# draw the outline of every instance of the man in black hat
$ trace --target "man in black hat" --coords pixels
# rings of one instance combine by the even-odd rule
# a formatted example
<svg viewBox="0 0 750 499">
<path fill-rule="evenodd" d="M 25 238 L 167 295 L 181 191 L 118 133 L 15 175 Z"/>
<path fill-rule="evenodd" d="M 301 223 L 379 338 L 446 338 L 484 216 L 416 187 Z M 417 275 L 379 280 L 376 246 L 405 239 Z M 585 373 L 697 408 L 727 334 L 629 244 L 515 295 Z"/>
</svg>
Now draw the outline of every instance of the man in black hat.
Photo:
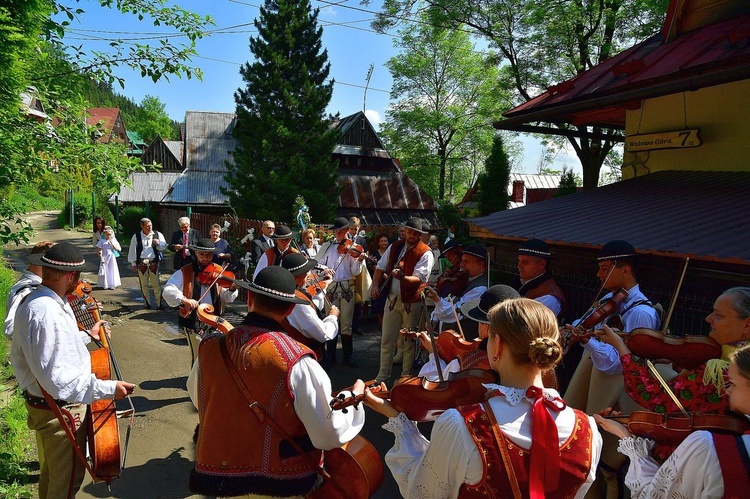
<svg viewBox="0 0 750 499">
<path fill-rule="evenodd" d="M 233 282 L 230 286 L 222 285 L 228 281 L 219 279 L 213 282 L 217 273 L 214 268 L 213 258 L 215 243 L 208 238 L 200 238 L 190 249 L 195 258 L 174 273 L 166 283 L 162 296 L 170 307 L 179 307 L 178 325 L 185 333 L 190 350 L 192 367 L 197 353 L 197 345 L 200 340 L 198 333 L 199 327 L 197 316 L 197 309 L 200 302 L 213 305 L 215 315 L 222 315 L 224 304 L 233 302 L 238 294 L 238 287 Z"/>
<path fill-rule="evenodd" d="M 3 330 L 6 337 L 10 342 L 12 335 L 14 324 L 15 313 L 23 298 L 29 294 L 41 284 L 42 278 L 42 267 L 30 263 L 27 269 L 23 271 L 21 276 L 11 288 L 8 295 L 6 303 L 6 317 L 3 326 Z M 52 247 L 55 243 L 51 241 L 40 241 L 31 249 L 30 254 L 44 253 Z"/>
<path fill-rule="evenodd" d="M 324 243 L 316 256 L 318 263 L 327 268 L 333 280 L 327 287 L 326 293 L 329 303 L 336 306 L 340 309 L 339 323 L 339 337 L 341 337 L 344 365 L 355 368 L 359 366 L 353 356 L 352 322 L 356 303 L 356 279 L 365 269 L 364 259 L 366 255 L 363 251 L 356 256 L 347 248 L 352 244 L 349 234 L 350 221 L 344 217 L 339 217 L 334 220 L 332 229 L 334 233 L 334 240 Z M 336 364 L 336 350 L 338 337 L 326 342 L 327 359 L 330 364 Z"/>
<path fill-rule="evenodd" d="M 141 230 L 132 236 L 128 253 L 128 260 L 133 270 L 137 272 L 142 293 L 145 303 L 145 308 L 156 308 L 163 309 L 161 298 L 161 286 L 159 276 L 159 265 L 163 257 L 163 251 L 168 247 L 163 235 L 152 228 L 152 221 L 148 218 L 141 218 L 140 223 Z M 153 290 L 155 301 L 153 307 L 149 302 L 149 284 Z"/>
<path fill-rule="evenodd" d="M 379 371 L 376 380 L 380 382 L 389 382 L 393 365 L 394 349 L 401 329 L 418 327 L 422 309 L 422 303 L 419 291 L 422 284 L 426 283 L 434 263 L 434 256 L 428 245 L 421 241 L 421 235 L 427 232 L 422 228 L 422 219 L 412 218 L 405 223 L 406 238 L 395 242 L 389 246 L 377 264 L 371 288 L 371 299 L 376 300 L 381 293 L 388 293 L 383 320 Z M 414 358 L 414 345 L 412 341 L 405 341 L 404 346 L 402 376 L 410 376 Z"/>
<path fill-rule="evenodd" d="M 265 252 L 265 251 L 274 246 L 274 242 L 272 237 L 276 229 L 275 223 L 271 220 L 265 220 L 261 227 L 261 234 L 251 241 L 251 255 L 254 266 L 256 265 Z"/>
<path fill-rule="evenodd" d="M 316 470 L 323 451 L 341 446 L 356 436 L 364 424 L 365 410 L 330 411 L 332 387 L 329 377 L 315 359 L 311 350 L 285 334 L 280 323 L 297 304 L 306 304 L 296 293 L 295 278 L 283 267 L 271 266 L 262 270 L 252 283 L 237 282 L 249 291 L 249 312 L 243 323 L 226 334 L 210 334 L 200 343 L 199 356 L 188 381 L 189 394 L 199 413 L 200 428 L 195 451 L 195 465 L 190 475 L 190 490 L 201 495 L 228 497 L 249 494 L 280 497 L 303 496 L 321 481 Z M 364 383 L 360 380 L 351 388 L 354 394 L 364 393 Z M 307 452 L 303 458 L 297 453 L 298 446 Z"/>
<path fill-rule="evenodd" d="M 429 287 L 424 290 L 430 300 L 435 303 L 435 308 L 432 314 L 432 320 L 439 323 L 438 332 L 450 329 L 458 331 L 457 318 L 460 323 L 464 338 L 470 341 L 478 337 L 477 322 L 469 319 L 465 319 L 460 311 L 465 303 L 477 300 L 488 289 L 489 275 L 487 271 L 487 255 L 486 248 L 478 243 L 467 246 L 463 251 L 459 268 L 463 276 L 459 275 L 454 281 L 449 293 L 445 297 L 441 297 L 436 289 Z"/>
<path fill-rule="evenodd" d="M 278 225 L 271 237 L 274 245 L 266 249 L 258 261 L 254 273 L 253 278 L 264 268 L 270 266 L 281 266 L 284 257 L 290 254 L 299 252 L 291 245 L 293 234 L 290 228 L 284 225 Z"/>
<path fill-rule="evenodd" d="M 471 369 L 490 369 L 489 361 L 487 357 L 487 339 L 489 335 L 489 321 L 487 314 L 492 307 L 505 300 L 520 297 L 519 293 L 511 287 L 506 285 L 495 285 L 484 291 L 478 299 L 464 302 L 461 309 L 463 316 L 477 324 L 478 337 L 481 341 L 476 349 L 462 354 L 446 363 L 443 359 L 439 359 L 442 370 L 443 378 L 447 379 L 450 373 Z M 419 337 L 421 344 L 429 354 L 429 360 L 421 369 L 418 376 L 435 381 L 439 379 L 437 372 L 437 366 L 431 343 L 426 332 L 420 332 Z"/>
<path fill-rule="evenodd" d="M 563 398 L 569 406 L 583 411 L 587 414 L 595 414 L 608 407 L 615 407 L 627 414 L 635 410 L 643 410 L 625 392 L 620 357 L 615 348 L 595 338 L 583 341 L 584 354 L 571 380 Z M 602 328 L 602 324 L 615 325 L 623 332 L 629 332 L 637 328 L 659 329 L 660 323 L 659 313 L 648 299 L 640 290 L 637 281 L 637 264 L 639 256 L 631 244 L 622 240 L 613 240 L 603 246 L 597 259 L 598 265 L 597 275 L 607 293 L 599 303 L 612 299 L 614 293 L 623 289 L 628 295 L 617 304 L 615 313 L 603 322 L 594 326 L 594 330 Z M 616 470 L 623 466 L 626 457 L 616 451 L 617 441 L 605 435 L 601 461 L 604 468 L 600 467 L 608 488 L 607 497 L 616 497 L 619 488 Z M 569 334 L 580 321 L 576 321 L 571 325 L 566 325 L 561 332 L 563 336 Z"/>
<path fill-rule="evenodd" d="M 101 334 L 110 334 L 104 321 L 97 321 L 89 331 L 80 331 L 66 296 L 76 290 L 85 262 L 81 251 L 71 243 L 63 242 L 52 246 L 47 252 L 28 255 L 29 263 L 42 267 L 42 280 L 38 288 L 31 292 L 19 306 L 16 313 L 11 351 L 11 361 L 19 386 L 23 392 L 28 413 L 27 425 L 36 432 L 40 466 L 39 497 L 44 498 L 65 498 L 78 492 L 86 470 L 74 452 L 60 422 L 45 400 L 42 389 L 48 394 L 55 404 L 71 415 L 77 445 L 83 450 L 86 442 L 86 405 L 101 399 L 121 399 L 133 392 L 135 385 L 122 381 L 98 379 L 92 375 L 90 354 L 86 345 L 92 338 L 99 339 Z"/>
<path fill-rule="evenodd" d="M 521 245 L 517 252 L 517 263 L 521 284 L 519 291 L 522 297 L 533 299 L 547 306 L 559 319 L 564 308 L 565 300 L 564 294 L 553 278 L 549 270 L 549 262 L 552 257 L 547 243 L 539 239 L 530 239 Z"/>
<path fill-rule="evenodd" d="M 290 271 L 294 277 L 297 288 L 297 296 L 305 301 L 305 304 L 296 304 L 292 311 L 281 323 L 284 329 L 291 337 L 307 346 L 316 353 L 319 361 L 327 368 L 327 359 L 324 363 L 323 345 L 337 336 L 339 328 L 338 320 L 340 313 L 338 308 L 334 305 L 330 305 L 328 315 L 324 316 L 320 311 L 324 309 L 326 297 L 323 286 L 331 283 L 324 281 L 321 276 L 315 275 L 311 272 L 319 263 L 314 259 L 309 259 L 299 252 L 286 257 L 282 263 L 282 267 Z"/>
</svg>

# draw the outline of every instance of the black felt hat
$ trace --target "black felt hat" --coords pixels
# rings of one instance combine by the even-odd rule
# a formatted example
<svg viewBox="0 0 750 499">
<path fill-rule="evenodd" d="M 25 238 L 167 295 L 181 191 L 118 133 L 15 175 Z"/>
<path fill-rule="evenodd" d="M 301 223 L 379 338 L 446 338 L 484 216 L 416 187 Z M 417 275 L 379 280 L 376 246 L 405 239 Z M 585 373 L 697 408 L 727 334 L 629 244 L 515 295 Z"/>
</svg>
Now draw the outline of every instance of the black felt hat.
<svg viewBox="0 0 750 499">
<path fill-rule="evenodd" d="M 300 253 L 291 253 L 282 259 L 281 266 L 291 272 L 294 277 L 305 274 L 315 267 L 318 262 L 314 259 L 309 259 Z"/>
<path fill-rule="evenodd" d="M 262 269 L 255 277 L 254 281 L 250 282 L 238 280 L 233 280 L 237 285 L 254 293 L 264 295 L 280 301 L 298 304 L 306 303 L 306 301 L 296 296 L 296 285 L 294 277 L 289 270 L 278 266 L 270 266 Z"/>
<path fill-rule="evenodd" d="M 273 239 L 291 239 L 293 236 L 292 232 L 290 228 L 284 225 L 277 225 L 274 234 L 270 236 Z"/>
<path fill-rule="evenodd" d="M 86 262 L 80 249 L 74 245 L 68 242 L 61 242 L 53 246 L 44 253 L 29 254 L 26 258 L 31 264 L 71 272 L 83 270 L 86 266 Z"/>
<path fill-rule="evenodd" d="M 461 311 L 463 315 L 481 323 L 487 324 L 489 323 L 487 315 L 491 308 L 497 304 L 509 299 L 516 298 L 520 298 L 520 294 L 516 290 L 509 286 L 505 285 L 495 285 L 486 290 L 480 297 L 480 299 L 463 304 Z"/>
<path fill-rule="evenodd" d="M 473 244 L 466 246 L 463 250 L 463 255 L 470 255 L 485 261 L 487 256 L 487 252 L 486 248 L 482 245 L 478 244 Z"/>
<path fill-rule="evenodd" d="M 549 260 L 552 257 L 547 243 L 540 239 L 530 239 L 523 243 L 519 248 L 516 255 L 522 255 L 533 256 Z"/>
<path fill-rule="evenodd" d="M 411 218 L 403 225 L 408 229 L 413 230 L 421 234 L 426 234 L 427 232 L 423 227 L 423 220 L 420 218 Z"/>
<path fill-rule="evenodd" d="M 348 228 L 352 225 L 351 224 L 350 220 L 344 217 L 337 217 L 334 221 L 332 228 L 333 231 L 338 231 L 343 229 Z"/>
<path fill-rule="evenodd" d="M 614 240 L 608 242 L 603 246 L 597 259 L 598 262 L 609 260 L 623 260 L 628 259 L 633 260 L 638 258 L 639 256 L 634 248 L 629 242 L 622 240 Z"/>
<path fill-rule="evenodd" d="M 453 251 L 459 254 L 463 254 L 463 248 L 455 239 L 451 239 L 445 244 L 442 251 L 442 255 L 445 255 L 450 252 Z"/>
<path fill-rule="evenodd" d="M 189 250 L 197 252 L 214 252 L 215 248 L 215 243 L 209 238 L 201 238 L 194 244 L 189 246 Z"/>
</svg>

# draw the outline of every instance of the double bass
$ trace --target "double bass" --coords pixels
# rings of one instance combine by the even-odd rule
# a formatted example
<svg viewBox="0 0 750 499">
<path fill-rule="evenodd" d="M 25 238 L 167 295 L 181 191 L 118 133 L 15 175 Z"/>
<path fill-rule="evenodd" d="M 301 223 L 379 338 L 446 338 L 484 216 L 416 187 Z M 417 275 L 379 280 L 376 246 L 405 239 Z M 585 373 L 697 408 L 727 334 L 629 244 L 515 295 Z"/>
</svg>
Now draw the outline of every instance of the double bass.
<svg viewBox="0 0 750 499">
<path fill-rule="evenodd" d="M 135 411 L 129 396 L 130 410 L 121 414 L 130 416 L 130 424 L 128 428 L 124 449 L 121 453 L 117 410 L 113 399 L 103 399 L 95 401 L 87 408 L 87 424 L 89 453 L 92 461 L 90 471 L 95 482 L 103 481 L 108 484 L 119 477 L 124 466 L 129 438 Z M 81 280 L 74 292 L 67 297 L 80 328 L 87 331 L 101 320 L 99 304 L 91 295 L 92 286 Z M 117 379 L 122 379 L 115 357 L 102 328 L 100 336 L 100 348 L 90 352 L 92 372 L 98 379 L 107 380 L 112 379 L 113 368 Z"/>
</svg>

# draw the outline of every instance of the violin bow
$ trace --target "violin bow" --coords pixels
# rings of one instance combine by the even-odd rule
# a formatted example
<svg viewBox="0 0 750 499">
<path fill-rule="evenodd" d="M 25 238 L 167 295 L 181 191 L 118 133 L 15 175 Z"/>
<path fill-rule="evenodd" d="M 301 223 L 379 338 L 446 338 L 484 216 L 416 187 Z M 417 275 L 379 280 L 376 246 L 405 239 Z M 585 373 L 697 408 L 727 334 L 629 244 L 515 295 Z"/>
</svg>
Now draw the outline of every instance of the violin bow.
<svg viewBox="0 0 750 499">
<path fill-rule="evenodd" d="M 685 416 L 689 418 L 690 416 L 683 406 L 679 401 L 674 393 L 663 378 L 650 360 L 646 360 L 646 364 L 652 375 L 656 378 L 659 383 L 679 409 Z"/>
<path fill-rule="evenodd" d="M 421 295 L 423 303 L 422 315 L 427 329 L 427 333 L 430 339 L 431 344 L 436 365 L 436 369 L 438 374 L 439 382 L 442 383 L 445 381 L 440 363 L 440 358 L 435 337 L 430 318 L 427 315 L 427 310 L 426 295 L 423 291 Z"/>
<path fill-rule="evenodd" d="M 461 336 L 464 340 L 466 339 L 461 326 L 457 311 L 456 310 L 454 304 L 452 295 L 447 298 L 451 306 L 451 308 L 454 316 L 456 320 L 457 327 Z"/>
<path fill-rule="evenodd" d="M 604 289 L 605 284 L 611 275 L 613 271 L 616 266 L 616 260 L 614 260 L 612 264 L 608 270 L 606 275 L 599 288 L 595 296 L 594 300 L 592 304 L 589 308 L 586 313 L 584 313 L 579 322 L 583 322 L 596 308 L 599 301 L 599 297 L 601 293 Z"/>
<path fill-rule="evenodd" d="M 689 262 L 689 257 L 685 257 L 684 262 L 683 270 L 672 300 L 666 317 L 661 331 L 661 333 L 665 336 L 667 331 L 669 322 L 671 318 L 673 312 L 676 305 L 677 298 L 681 288 L 686 272 Z"/>
</svg>

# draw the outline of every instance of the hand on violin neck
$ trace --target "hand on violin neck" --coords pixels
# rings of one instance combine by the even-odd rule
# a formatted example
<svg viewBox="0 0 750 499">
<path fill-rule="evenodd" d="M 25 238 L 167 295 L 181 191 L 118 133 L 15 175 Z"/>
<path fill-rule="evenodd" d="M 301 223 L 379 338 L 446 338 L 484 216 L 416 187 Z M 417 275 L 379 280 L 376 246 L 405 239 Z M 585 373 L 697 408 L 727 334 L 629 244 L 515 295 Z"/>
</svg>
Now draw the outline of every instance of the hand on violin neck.
<svg viewBox="0 0 750 499">
<path fill-rule="evenodd" d="M 611 411 L 611 407 L 607 409 L 612 413 L 603 415 L 597 414 L 593 415 L 594 419 L 601 428 L 621 439 L 624 438 L 632 437 L 632 433 L 629 431 L 628 427 L 612 419 L 607 419 L 607 416 L 616 416 L 615 411 Z M 605 409 L 602 413 L 608 411 Z"/>
<path fill-rule="evenodd" d="M 435 289 L 429 286 L 424 287 L 424 292 L 426 296 L 426 297 L 435 303 L 438 303 L 441 299 L 439 295 Z"/>
<path fill-rule="evenodd" d="M 381 382 L 378 388 L 365 387 L 364 390 L 365 397 L 363 402 L 368 407 L 389 418 L 398 416 L 398 411 L 391 405 L 389 401 L 381 397 L 375 395 L 375 391 L 388 391 L 385 383 Z"/>
<path fill-rule="evenodd" d="M 631 353 L 624 340 L 611 328 L 605 324 L 602 328 L 595 331 L 595 333 L 598 339 L 603 342 L 612 345 L 616 349 L 621 357 Z"/>
</svg>

